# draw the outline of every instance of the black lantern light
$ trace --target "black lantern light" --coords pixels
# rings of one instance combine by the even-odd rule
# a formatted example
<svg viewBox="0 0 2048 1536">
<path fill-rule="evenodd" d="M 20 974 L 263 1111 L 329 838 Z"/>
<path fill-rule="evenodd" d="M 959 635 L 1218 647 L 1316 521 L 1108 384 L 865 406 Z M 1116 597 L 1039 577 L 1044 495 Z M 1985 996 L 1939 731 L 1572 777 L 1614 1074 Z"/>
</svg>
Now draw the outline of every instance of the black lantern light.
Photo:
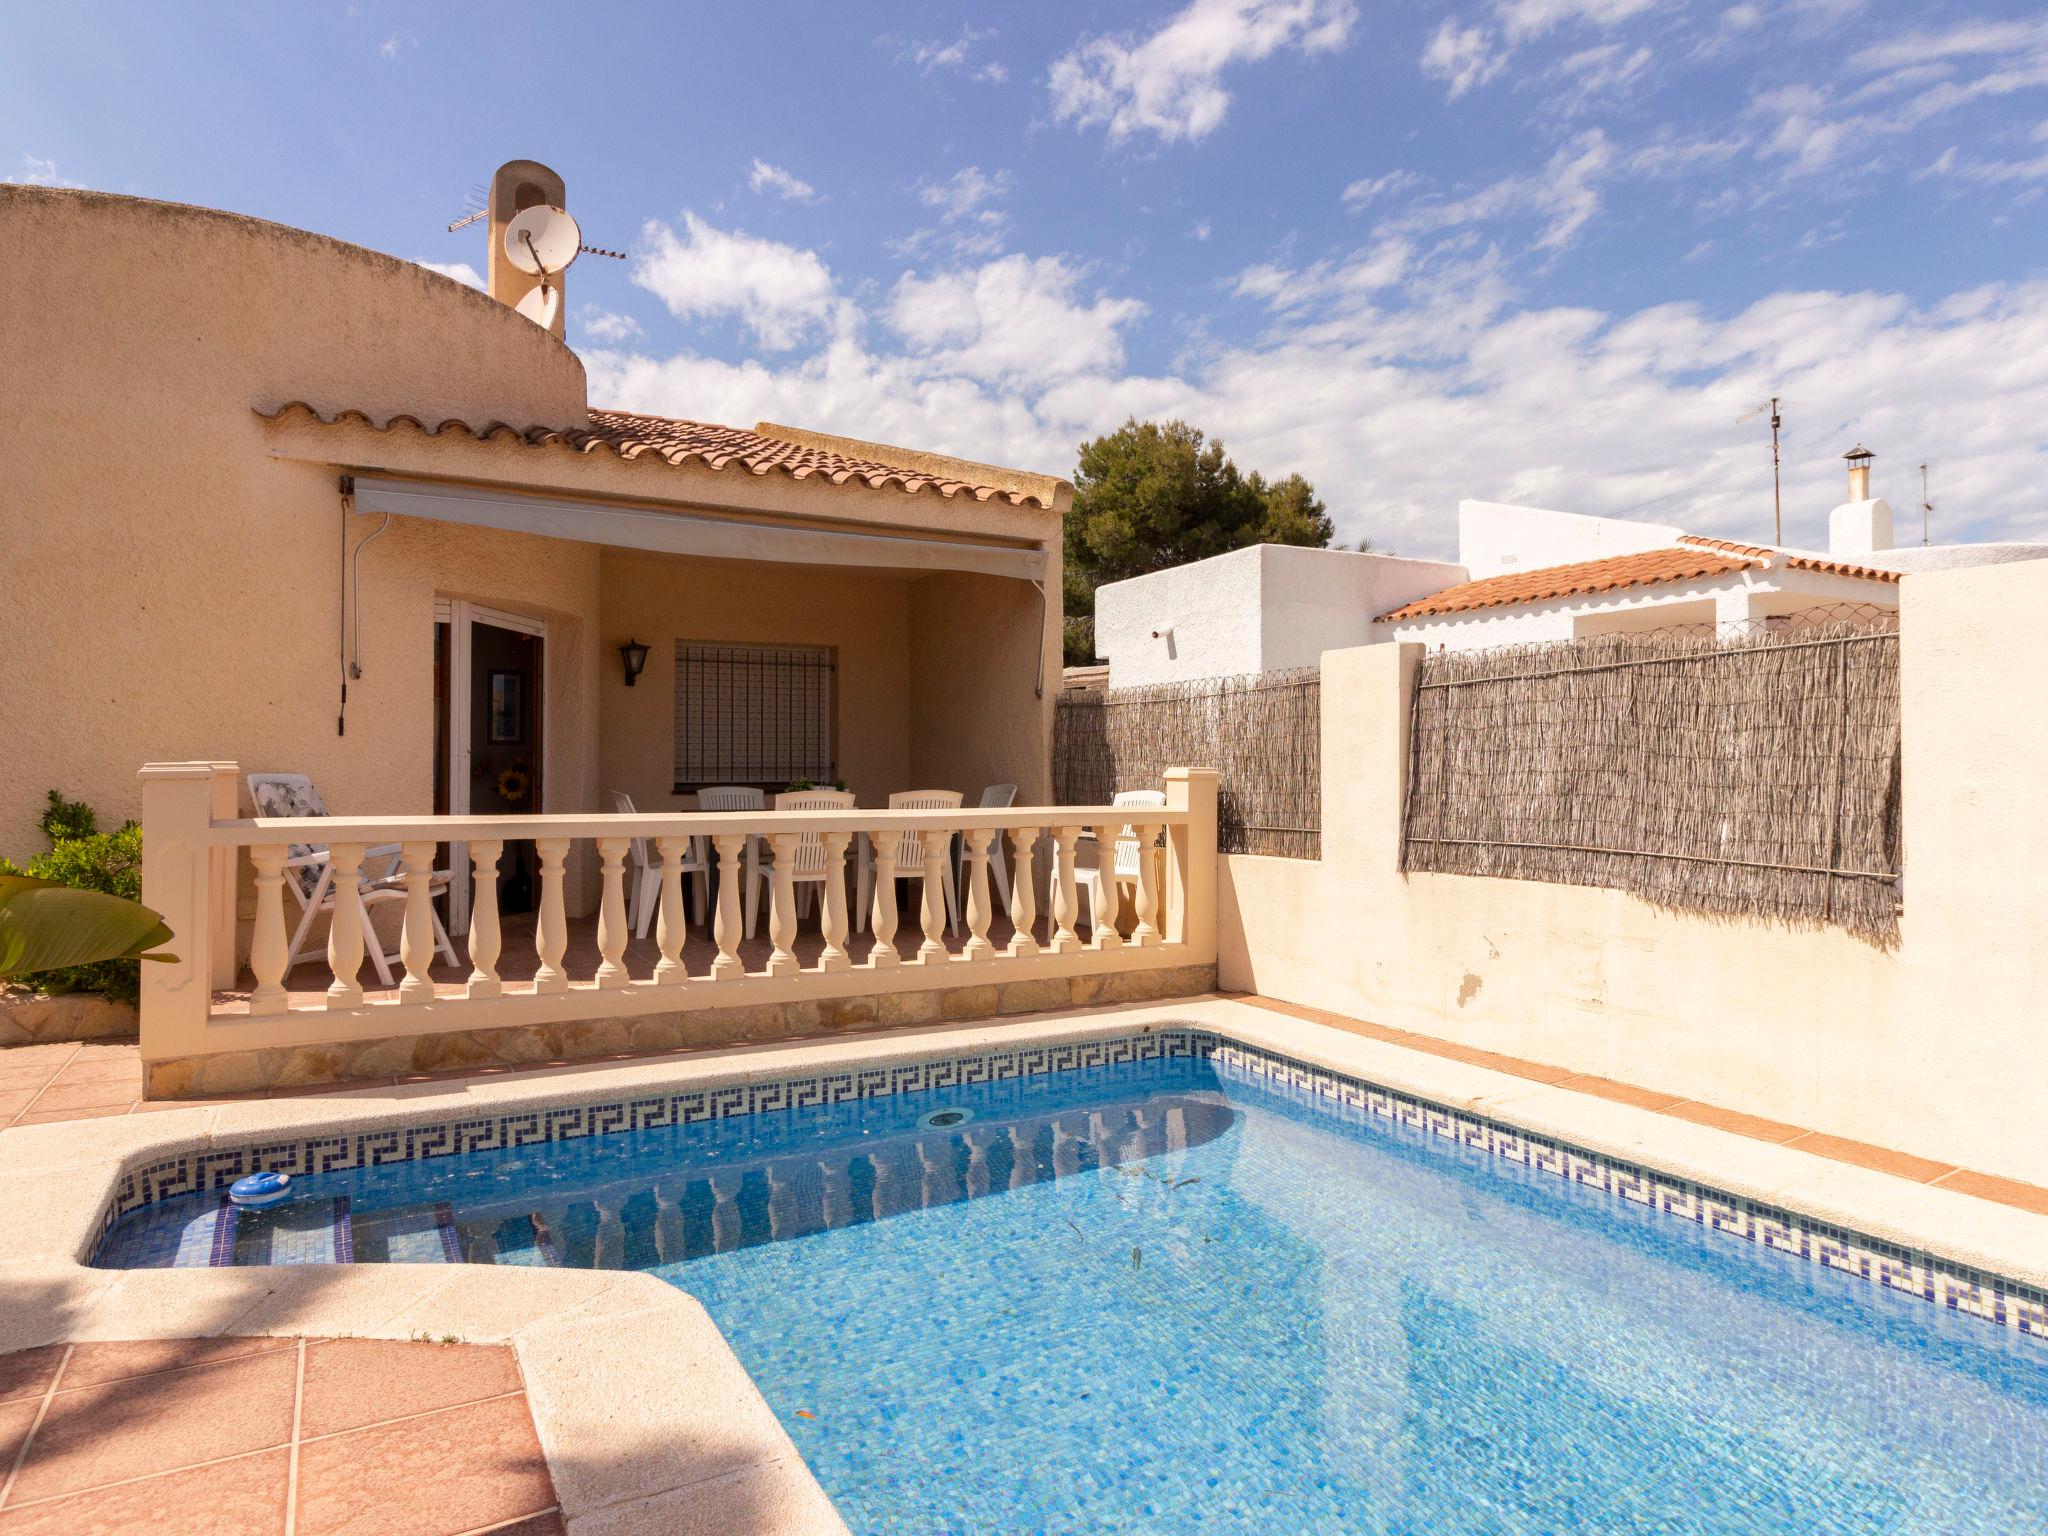
<svg viewBox="0 0 2048 1536">
<path fill-rule="evenodd" d="M 629 687 L 633 686 L 646 664 L 649 653 L 649 647 L 634 640 L 630 640 L 619 647 L 624 669 L 625 684 Z"/>
</svg>

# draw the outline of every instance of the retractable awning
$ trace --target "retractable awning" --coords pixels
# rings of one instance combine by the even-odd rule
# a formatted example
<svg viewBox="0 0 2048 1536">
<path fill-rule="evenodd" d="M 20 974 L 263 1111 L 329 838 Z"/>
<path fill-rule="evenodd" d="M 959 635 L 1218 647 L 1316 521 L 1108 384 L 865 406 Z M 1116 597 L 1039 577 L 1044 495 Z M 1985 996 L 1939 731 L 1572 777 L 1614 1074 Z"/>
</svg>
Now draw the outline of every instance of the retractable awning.
<svg viewBox="0 0 2048 1536">
<path fill-rule="evenodd" d="M 1043 583 L 1047 575 L 1046 551 L 996 543 L 795 527 L 763 521 L 696 515 L 656 507 L 568 500 L 445 483 L 358 475 L 353 482 L 358 513 L 390 513 L 618 547 L 722 559 L 862 567 L 915 572 L 964 571 Z"/>
</svg>

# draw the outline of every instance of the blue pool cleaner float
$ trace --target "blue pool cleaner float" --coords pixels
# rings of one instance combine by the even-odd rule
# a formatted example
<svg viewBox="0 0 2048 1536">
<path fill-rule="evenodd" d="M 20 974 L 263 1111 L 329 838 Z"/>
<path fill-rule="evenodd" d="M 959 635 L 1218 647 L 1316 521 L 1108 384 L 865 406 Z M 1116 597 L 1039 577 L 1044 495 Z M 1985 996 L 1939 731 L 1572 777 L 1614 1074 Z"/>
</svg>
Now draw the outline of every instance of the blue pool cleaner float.
<svg viewBox="0 0 2048 1536">
<path fill-rule="evenodd" d="M 280 1204 L 289 1199 L 291 1191 L 291 1177 L 281 1172 L 263 1171 L 240 1178 L 229 1187 L 229 1199 L 234 1206 L 244 1209 L 263 1209 Z"/>
</svg>

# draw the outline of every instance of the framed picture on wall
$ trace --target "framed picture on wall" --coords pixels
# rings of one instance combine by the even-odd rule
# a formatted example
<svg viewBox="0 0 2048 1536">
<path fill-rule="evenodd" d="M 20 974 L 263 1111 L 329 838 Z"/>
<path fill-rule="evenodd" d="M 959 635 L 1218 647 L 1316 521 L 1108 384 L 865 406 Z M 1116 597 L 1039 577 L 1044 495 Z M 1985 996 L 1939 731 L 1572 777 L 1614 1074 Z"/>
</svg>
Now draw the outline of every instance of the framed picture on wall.
<svg viewBox="0 0 2048 1536">
<path fill-rule="evenodd" d="M 490 745 L 517 745 L 525 742 L 525 722 L 524 673 L 516 671 L 494 670 L 489 673 L 488 706 L 488 740 Z"/>
</svg>

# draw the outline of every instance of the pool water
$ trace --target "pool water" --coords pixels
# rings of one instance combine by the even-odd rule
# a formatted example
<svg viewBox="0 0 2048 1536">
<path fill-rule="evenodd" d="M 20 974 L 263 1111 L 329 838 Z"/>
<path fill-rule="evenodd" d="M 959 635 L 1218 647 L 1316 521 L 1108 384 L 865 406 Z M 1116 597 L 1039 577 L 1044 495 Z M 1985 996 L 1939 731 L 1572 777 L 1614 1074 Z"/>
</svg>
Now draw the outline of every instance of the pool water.
<svg viewBox="0 0 2048 1536">
<path fill-rule="evenodd" d="M 217 1193 L 154 1206 L 115 1229 L 106 1254 L 127 1263 L 405 1260 L 576 1264 L 648 1270 L 702 1300 L 856 1533 L 1311 1533 L 1756 1536 L 1905 1532 L 1969 1536 L 2048 1530 L 2048 1351 L 2039 1343 L 1821 1268 L 1205 1061 L 1168 1059 L 304 1178 L 291 1206 L 222 1223 Z"/>
</svg>

